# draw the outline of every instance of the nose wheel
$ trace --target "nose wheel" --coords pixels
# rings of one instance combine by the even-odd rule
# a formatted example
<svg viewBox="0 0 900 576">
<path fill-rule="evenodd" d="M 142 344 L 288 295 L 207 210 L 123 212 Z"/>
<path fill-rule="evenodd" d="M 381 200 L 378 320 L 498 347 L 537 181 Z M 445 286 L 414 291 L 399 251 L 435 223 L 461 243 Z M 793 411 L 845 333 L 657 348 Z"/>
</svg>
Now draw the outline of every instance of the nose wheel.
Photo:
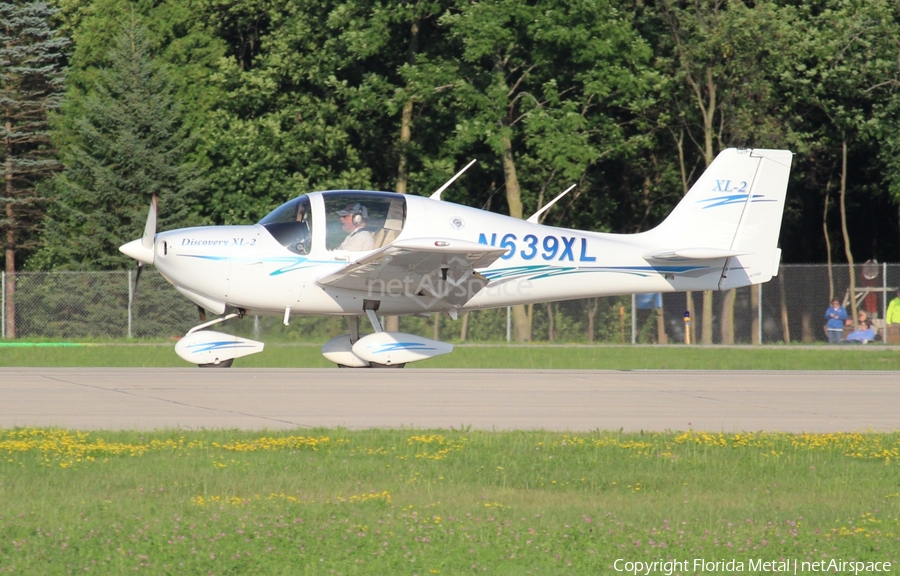
<svg viewBox="0 0 900 576">
<path fill-rule="evenodd" d="M 197 364 L 201 368 L 230 368 L 232 365 L 234 360 L 235 359 L 231 358 L 217 363 Z"/>
<path fill-rule="evenodd" d="M 370 362 L 368 366 L 365 366 L 365 368 L 405 368 L 406 363 L 391 364 L 391 365 L 375 363 Z M 338 368 L 357 368 L 343 364 L 336 364 Z"/>
</svg>

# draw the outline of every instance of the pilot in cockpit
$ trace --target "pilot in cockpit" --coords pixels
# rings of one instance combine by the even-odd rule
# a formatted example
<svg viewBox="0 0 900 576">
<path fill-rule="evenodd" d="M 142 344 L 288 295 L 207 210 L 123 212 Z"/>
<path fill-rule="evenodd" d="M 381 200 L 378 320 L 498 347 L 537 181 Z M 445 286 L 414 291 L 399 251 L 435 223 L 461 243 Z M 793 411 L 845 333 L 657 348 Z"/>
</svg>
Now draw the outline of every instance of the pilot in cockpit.
<svg viewBox="0 0 900 576">
<path fill-rule="evenodd" d="M 367 251 L 374 249 L 374 238 L 371 232 L 365 230 L 366 223 L 368 219 L 368 212 L 366 208 L 358 203 L 348 205 L 344 210 L 338 211 L 342 228 L 348 235 L 337 248 L 338 250 L 361 251 Z"/>
</svg>

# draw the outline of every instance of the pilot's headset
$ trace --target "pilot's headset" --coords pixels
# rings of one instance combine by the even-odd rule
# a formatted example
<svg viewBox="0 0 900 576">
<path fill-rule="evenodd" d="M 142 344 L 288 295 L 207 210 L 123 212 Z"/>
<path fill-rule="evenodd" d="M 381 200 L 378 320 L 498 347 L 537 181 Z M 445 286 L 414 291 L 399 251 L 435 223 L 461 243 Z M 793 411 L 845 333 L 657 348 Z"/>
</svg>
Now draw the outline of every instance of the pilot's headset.
<svg viewBox="0 0 900 576">
<path fill-rule="evenodd" d="M 354 226 L 359 226 L 363 220 L 368 220 L 368 213 L 366 207 L 362 206 L 360 203 L 356 203 L 350 211 L 353 215 L 352 218 L 352 222 Z"/>
</svg>

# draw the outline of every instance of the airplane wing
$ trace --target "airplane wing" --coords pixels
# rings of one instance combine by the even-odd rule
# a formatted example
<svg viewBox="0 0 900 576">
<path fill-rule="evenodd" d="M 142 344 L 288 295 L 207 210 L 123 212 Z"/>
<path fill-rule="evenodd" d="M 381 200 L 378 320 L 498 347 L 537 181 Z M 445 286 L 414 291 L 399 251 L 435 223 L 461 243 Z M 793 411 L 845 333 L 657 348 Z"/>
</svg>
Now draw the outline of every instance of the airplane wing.
<svg viewBox="0 0 900 576">
<path fill-rule="evenodd" d="M 362 291 L 375 297 L 384 296 L 405 296 L 420 301 L 427 310 L 439 302 L 448 303 L 455 307 L 460 307 L 487 285 L 488 280 L 474 269 L 487 267 L 506 252 L 507 248 L 500 248 L 463 240 L 443 238 L 420 238 L 397 241 L 350 264 L 340 270 L 317 279 L 319 285 Z"/>
</svg>

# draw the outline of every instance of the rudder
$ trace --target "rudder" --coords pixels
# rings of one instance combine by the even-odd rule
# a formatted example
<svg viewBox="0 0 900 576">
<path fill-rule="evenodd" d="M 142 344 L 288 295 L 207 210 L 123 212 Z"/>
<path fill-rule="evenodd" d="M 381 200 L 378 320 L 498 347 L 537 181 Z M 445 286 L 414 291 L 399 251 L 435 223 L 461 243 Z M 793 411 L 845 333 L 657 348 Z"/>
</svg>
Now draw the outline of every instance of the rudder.
<svg viewBox="0 0 900 576">
<path fill-rule="evenodd" d="M 776 275 L 780 262 L 781 250 L 777 247 L 785 204 L 786 193 L 792 158 L 791 152 L 782 150 L 752 150 L 751 155 L 760 157 L 758 173 L 754 181 L 732 244 L 732 250 L 743 254 L 728 259 L 718 289 L 723 290 L 766 282 Z"/>
</svg>

